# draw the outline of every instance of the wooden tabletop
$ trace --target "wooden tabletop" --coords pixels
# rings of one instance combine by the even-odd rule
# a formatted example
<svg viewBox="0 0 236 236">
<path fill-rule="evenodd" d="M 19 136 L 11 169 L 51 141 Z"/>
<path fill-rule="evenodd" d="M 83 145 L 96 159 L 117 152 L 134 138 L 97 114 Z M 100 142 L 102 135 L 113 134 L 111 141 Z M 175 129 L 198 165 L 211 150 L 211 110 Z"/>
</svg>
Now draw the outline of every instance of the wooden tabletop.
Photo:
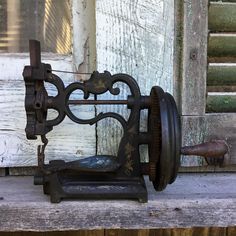
<svg viewBox="0 0 236 236">
<path fill-rule="evenodd" d="M 223 174 L 219 173 L 217 174 L 180 174 L 175 182 L 162 192 L 156 192 L 148 180 L 146 181 L 149 194 L 149 199 L 148 203 L 140 203 L 136 201 L 126 200 L 104 200 L 94 201 L 90 200 L 86 201 L 63 201 L 58 204 L 51 204 L 48 197 L 42 193 L 42 186 L 33 186 L 33 177 L 0 177 L 0 231 L 63 231 L 87 229 L 114 229 L 118 228 L 133 229 L 173 228 L 206 227 L 227 227 L 236 225 L 236 173 L 231 173 Z"/>
</svg>

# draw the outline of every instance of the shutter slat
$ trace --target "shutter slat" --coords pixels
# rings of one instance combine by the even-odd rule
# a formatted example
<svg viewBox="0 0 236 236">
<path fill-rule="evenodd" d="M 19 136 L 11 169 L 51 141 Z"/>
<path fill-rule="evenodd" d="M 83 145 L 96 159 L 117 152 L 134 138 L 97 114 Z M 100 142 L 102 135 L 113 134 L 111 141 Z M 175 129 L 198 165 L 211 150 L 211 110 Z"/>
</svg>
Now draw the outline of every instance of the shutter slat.
<svg viewBox="0 0 236 236">
<path fill-rule="evenodd" d="M 235 93 L 233 94 L 224 95 L 218 94 L 220 95 L 213 94 L 215 95 L 208 94 L 207 99 L 207 104 L 206 111 L 209 112 L 236 112 L 236 95 Z"/>
<path fill-rule="evenodd" d="M 208 47 L 208 58 L 210 63 L 212 63 L 217 62 L 215 63 L 228 62 L 236 62 L 236 33 L 226 34 L 225 33 L 219 34 L 212 34 L 212 32 L 209 36 Z"/>
<path fill-rule="evenodd" d="M 207 86 L 235 86 L 236 84 L 236 64 L 211 64 L 208 66 L 207 81 Z"/>
<path fill-rule="evenodd" d="M 236 86 L 229 86 L 221 85 L 219 86 L 207 86 L 207 92 L 225 92 L 223 93 L 230 92 L 236 92 Z"/>
<path fill-rule="evenodd" d="M 219 3 L 223 2 L 227 2 L 234 3 L 235 2 L 236 4 L 236 0 L 212 0 L 209 2 L 219 2 Z"/>
<path fill-rule="evenodd" d="M 223 31 L 230 32 L 236 32 L 236 2 L 230 3 L 225 3 L 213 2 L 215 3 L 211 3 L 209 9 L 209 29 L 212 33 L 212 31 L 217 32 L 225 32 Z"/>
</svg>

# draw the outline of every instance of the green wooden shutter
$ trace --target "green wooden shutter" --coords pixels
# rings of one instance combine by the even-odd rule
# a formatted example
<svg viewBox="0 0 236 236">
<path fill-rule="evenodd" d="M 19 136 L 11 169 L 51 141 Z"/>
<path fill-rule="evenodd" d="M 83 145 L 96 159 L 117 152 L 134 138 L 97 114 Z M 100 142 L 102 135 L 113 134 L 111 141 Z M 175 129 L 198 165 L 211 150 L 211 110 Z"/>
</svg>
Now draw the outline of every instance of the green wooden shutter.
<svg viewBox="0 0 236 236">
<path fill-rule="evenodd" d="M 230 0 L 226 1 L 210 1 L 209 5 L 208 24 L 209 31 L 208 44 L 208 59 L 207 82 L 207 93 L 206 112 L 212 113 L 213 112 L 236 112 L 236 0 Z"/>
<path fill-rule="evenodd" d="M 184 171 L 229 171 L 236 170 L 236 120 L 235 97 L 236 93 L 235 86 L 236 56 L 236 0 L 232 1 L 186 0 L 176 0 L 175 40 L 175 71 L 174 77 L 176 81 L 176 91 L 182 122 L 182 145 L 194 145 L 199 143 L 217 139 L 225 140 L 229 146 L 229 152 L 224 159 L 223 166 L 216 163 L 208 163 L 202 158 L 196 156 L 192 158 L 182 156 L 181 164 Z M 225 41 L 224 45 L 221 43 Z"/>
</svg>

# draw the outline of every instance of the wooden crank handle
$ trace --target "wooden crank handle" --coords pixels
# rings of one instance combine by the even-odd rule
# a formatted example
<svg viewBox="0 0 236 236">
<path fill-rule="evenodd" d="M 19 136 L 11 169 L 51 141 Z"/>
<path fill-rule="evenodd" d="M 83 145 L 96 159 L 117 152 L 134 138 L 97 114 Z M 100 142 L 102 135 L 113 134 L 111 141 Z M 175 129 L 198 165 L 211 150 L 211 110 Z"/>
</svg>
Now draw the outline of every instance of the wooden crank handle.
<svg viewBox="0 0 236 236">
<path fill-rule="evenodd" d="M 181 154 L 186 155 L 190 155 L 201 156 L 207 158 L 222 158 L 229 150 L 228 144 L 223 140 L 214 140 L 207 142 L 192 146 L 186 146 L 181 148 Z"/>
</svg>

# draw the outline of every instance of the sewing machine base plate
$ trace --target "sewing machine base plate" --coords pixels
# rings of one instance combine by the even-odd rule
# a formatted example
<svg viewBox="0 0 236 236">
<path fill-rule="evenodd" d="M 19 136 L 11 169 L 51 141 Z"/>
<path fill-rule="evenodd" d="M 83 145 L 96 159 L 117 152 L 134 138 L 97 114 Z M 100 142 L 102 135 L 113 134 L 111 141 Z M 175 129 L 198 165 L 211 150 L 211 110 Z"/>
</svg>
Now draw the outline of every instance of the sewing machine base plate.
<svg viewBox="0 0 236 236">
<path fill-rule="evenodd" d="M 90 176 L 88 180 L 88 176 L 79 176 L 70 175 L 63 173 L 58 172 L 48 175 L 44 176 L 42 184 L 43 185 L 44 193 L 50 195 L 50 199 L 52 203 L 59 203 L 63 199 L 136 199 L 140 202 L 147 202 L 147 192 L 145 182 L 142 176 L 140 177 L 126 179 L 107 176 Z M 40 177 L 35 176 L 35 180 Z"/>
</svg>

